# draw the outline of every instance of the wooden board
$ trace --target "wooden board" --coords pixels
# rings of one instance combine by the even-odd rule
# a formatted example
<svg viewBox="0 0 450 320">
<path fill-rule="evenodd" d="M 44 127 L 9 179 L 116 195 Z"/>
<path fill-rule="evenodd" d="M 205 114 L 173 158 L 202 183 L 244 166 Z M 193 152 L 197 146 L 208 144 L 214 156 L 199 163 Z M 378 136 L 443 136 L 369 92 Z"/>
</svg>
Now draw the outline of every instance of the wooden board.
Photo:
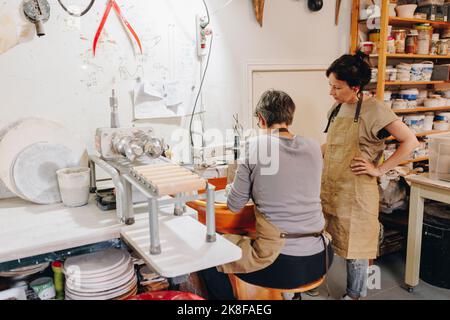
<svg viewBox="0 0 450 320">
<path fill-rule="evenodd" d="M 450 192 L 450 182 L 439 180 L 430 179 L 428 175 L 429 174 L 421 174 L 419 175 L 410 175 L 406 177 L 406 180 L 410 182 L 417 183 L 417 184 L 429 186 L 445 190 Z"/>
<path fill-rule="evenodd" d="M 150 247 L 149 225 L 148 216 L 140 216 L 134 225 L 123 228 L 121 234 L 126 243 L 133 248 L 152 269 L 162 276 L 170 278 L 187 274 L 219 265 L 235 261 L 241 258 L 241 249 L 221 236 L 217 234 L 217 241 L 210 243 L 206 242 L 206 227 L 196 220 L 191 217 L 185 216 L 178 217 L 159 215 L 159 227 L 161 248 L 162 252 L 158 255 L 149 255 Z"/>
</svg>

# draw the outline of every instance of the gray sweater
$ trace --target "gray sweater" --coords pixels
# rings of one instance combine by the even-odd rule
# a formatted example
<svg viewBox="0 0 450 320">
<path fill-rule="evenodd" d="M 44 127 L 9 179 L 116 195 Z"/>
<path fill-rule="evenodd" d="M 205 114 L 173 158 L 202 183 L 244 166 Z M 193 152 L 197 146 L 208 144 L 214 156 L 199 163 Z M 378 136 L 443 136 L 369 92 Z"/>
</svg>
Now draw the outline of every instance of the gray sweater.
<svg viewBox="0 0 450 320">
<path fill-rule="evenodd" d="M 237 212 L 251 199 L 268 220 L 278 227 L 281 231 L 289 233 L 309 233 L 321 231 L 325 223 L 320 200 L 321 178 L 323 162 L 320 146 L 314 141 L 307 138 L 296 136 L 292 139 L 280 136 L 274 134 L 259 136 L 250 140 L 247 146 L 246 159 L 238 167 L 234 182 L 228 196 L 227 205 L 232 211 Z M 280 253 L 293 256 L 308 256 L 316 254 L 324 250 L 322 239 L 309 237 L 308 238 L 286 239 L 285 245 Z"/>
</svg>

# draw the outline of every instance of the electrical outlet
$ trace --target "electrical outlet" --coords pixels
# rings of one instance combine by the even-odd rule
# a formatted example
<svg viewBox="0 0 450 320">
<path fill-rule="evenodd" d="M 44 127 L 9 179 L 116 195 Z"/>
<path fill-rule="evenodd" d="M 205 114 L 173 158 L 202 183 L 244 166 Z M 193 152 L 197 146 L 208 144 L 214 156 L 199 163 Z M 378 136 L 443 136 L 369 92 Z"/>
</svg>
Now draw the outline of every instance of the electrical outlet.
<svg viewBox="0 0 450 320">
<path fill-rule="evenodd" d="M 210 34 L 211 34 L 211 30 L 208 27 L 208 18 L 205 16 L 196 15 L 196 23 L 197 45 L 197 53 L 200 58 L 206 56 L 208 52 L 208 47 L 207 49 L 208 43 L 207 39 Z"/>
</svg>

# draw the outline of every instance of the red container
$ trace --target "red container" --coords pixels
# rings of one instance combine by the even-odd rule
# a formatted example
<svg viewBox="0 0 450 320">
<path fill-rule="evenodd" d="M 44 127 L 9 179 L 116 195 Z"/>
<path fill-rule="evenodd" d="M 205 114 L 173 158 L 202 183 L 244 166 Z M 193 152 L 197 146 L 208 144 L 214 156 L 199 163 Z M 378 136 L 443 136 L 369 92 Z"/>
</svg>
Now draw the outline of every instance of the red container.
<svg viewBox="0 0 450 320">
<path fill-rule="evenodd" d="M 149 292 L 138 295 L 133 296 L 127 299 L 128 300 L 205 300 L 205 299 L 199 296 L 192 293 L 187 292 L 173 291 L 157 291 L 153 292 Z"/>
</svg>

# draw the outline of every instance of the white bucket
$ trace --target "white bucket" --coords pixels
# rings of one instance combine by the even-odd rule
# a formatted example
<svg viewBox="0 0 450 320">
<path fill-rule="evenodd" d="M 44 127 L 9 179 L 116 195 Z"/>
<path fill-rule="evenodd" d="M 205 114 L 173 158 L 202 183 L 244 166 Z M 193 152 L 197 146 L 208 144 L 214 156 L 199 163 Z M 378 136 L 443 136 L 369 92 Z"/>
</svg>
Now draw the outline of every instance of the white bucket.
<svg viewBox="0 0 450 320">
<path fill-rule="evenodd" d="M 431 131 L 433 128 L 434 117 L 434 113 L 432 112 L 430 113 L 425 113 L 425 117 L 423 129 L 425 131 Z"/>
<path fill-rule="evenodd" d="M 86 167 L 76 167 L 74 168 L 66 168 L 57 170 L 57 174 L 60 191 L 62 200 L 65 206 L 70 207 L 77 207 L 85 205 L 88 203 L 89 196 L 90 176 L 90 169 Z"/>
</svg>

